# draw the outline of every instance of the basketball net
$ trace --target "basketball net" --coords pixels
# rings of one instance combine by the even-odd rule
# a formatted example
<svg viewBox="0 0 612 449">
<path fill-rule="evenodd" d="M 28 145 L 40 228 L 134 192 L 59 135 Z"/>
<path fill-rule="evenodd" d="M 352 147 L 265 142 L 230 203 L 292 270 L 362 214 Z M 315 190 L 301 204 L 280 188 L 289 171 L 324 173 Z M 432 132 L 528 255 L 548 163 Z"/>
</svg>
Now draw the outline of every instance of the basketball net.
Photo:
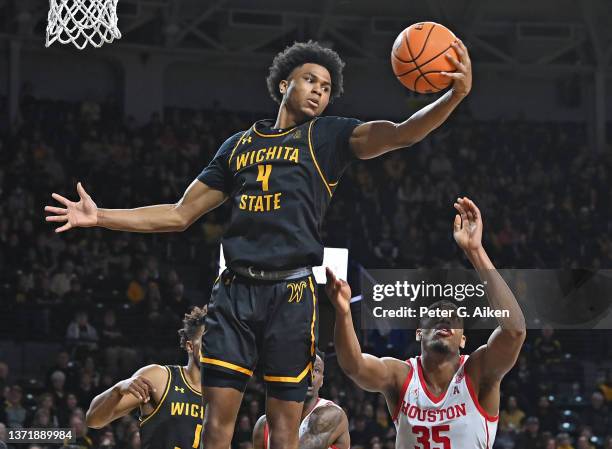
<svg viewBox="0 0 612 449">
<path fill-rule="evenodd" d="M 116 11 L 118 0 L 49 0 L 50 6 L 46 31 L 46 48 L 56 41 L 62 44 L 73 43 L 80 51 L 88 44 L 99 48 L 105 43 L 111 43 L 115 39 L 121 39 L 121 34 L 117 26 L 118 20 Z"/>
</svg>

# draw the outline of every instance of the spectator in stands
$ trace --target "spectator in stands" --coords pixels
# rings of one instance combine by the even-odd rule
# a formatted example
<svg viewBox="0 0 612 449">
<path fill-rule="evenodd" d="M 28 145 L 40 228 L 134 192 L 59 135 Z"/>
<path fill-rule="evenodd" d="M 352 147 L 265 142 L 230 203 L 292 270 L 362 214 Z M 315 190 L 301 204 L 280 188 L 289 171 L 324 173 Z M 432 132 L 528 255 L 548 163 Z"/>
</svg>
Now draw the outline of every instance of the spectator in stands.
<svg viewBox="0 0 612 449">
<path fill-rule="evenodd" d="M 559 416 L 558 412 L 556 408 L 549 400 L 547 396 L 541 396 L 538 401 L 538 407 L 536 413 L 537 418 L 538 416 L 541 431 L 546 432 L 556 433 L 558 426 L 558 422 Z"/>
<path fill-rule="evenodd" d="M 599 389 L 604 396 L 605 399 L 608 404 L 612 404 L 612 369 L 609 368 L 607 371 L 607 374 L 604 380 L 601 381 L 598 386 Z M 1 386 L 1 380 L 0 381 Z M 1 374 L 0 378 L 1 379 Z"/>
<path fill-rule="evenodd" d="M 541 336 L 536 339 L 534 343 L 533 352 L 534 361 L 543 373 L 549 370 L 560 361 L 562 354 L 561 344 L 558 339 L 554 338 L 554 329 L 549 325 L 542 327 Z"/>
<path fill-rule="evenodd" d="M 516 397 L 512 396 L 509 396 L 506 403 L 506 407 L 500 412 L 499 429 L 500 431 L 505 432 L 515 433 L 520 430 L 522 421 L 525 417 L 524 411 L 519 408 Z"/>
<path fill-rule="evenodd" d="M 50 290 L 56 295 L 61 298 L 70 291 L 72 279 L 75 277 L 74 268 L 74 263 L 70 260 L 65 260 L 62 265 L 62 269 L 53 276 L 51 280 Z"/>
<path fill-rule="evenodd" d="M 24 427 L 25 422 L 27 415 L 26 409 L 22 406 L 23 390 L 19 385 L 14 385 L 10 387 L 5 407 L 6 424 L 9 429 L 20 429 Z"/>
<path fill-rule="evenodd" d="M 181 319 L 188 310 L 191 304 L 184 296 L 184 286 L 182 283 L 178 283 L 172 287 L 171 295 L 168 300 L 168 305 L 176 318 Z"/>
<path fill-rule="evenodd" d="M 77 396 L 73 393 L 68 393 L 65 397 L 61 404 L 58 405 L 58 418 L 60 423 L 60 427 L 69 427 L 70 423 L 70 419 L 77 410 L 79 405 Z"/>
<path fill-rule="evenodd" d="M 83 372 L 81 375 L 80 381 L 76 393 L 80 407 L 86 408 L 97 394 L 97 390 L 94 385 L 92 377 L 89 373 Z"/>
<path fill-rule="evenodd" d="M 128 341 L 123 332 L 117 324 L 115 311 L 112 309 L 107 309 L 104 315 L 103 324 L 100 333 L 100 347 L 104 354 L 107 369 L 114 377 L 119 377 L 128 372 L 133 372 L 136 361 L 137 352 L 132 348 L 128 347 Z"/>
<path fill-rule="evenodd" d="M 38 411 L 42 410 L 46 410 L 49 416 L 50 427 L 58 427 L 59 423 L 56 411 L 53 400 L 53 395 L 47 392 L 42 394 L 38 398 L 37 405 Z"/>
<path fill-rule="evenodd" d="M 367 419 L 362 415 L 360 415 L 355 418 L 355 423 L 354 428 L 350 430 L 351 440 L 351 447 L 355 449 L 360 447 L 362 448 L 366 448 L 369 441 L 370 437 L 367 433 L 366 428 Z"/>
<path fill-rule="evenodd" d="M 47 370 L 46 380 L 48 389 L 52 389 L 52 375 L 57 371 L 64 373 L 65 385 L 68 388 L 72 388 L 76 382 L 76 371 L 74 363 L 70 362 L 70 357 L 68 351 L 60 350 L 57 354 L 54 365 Z M 55 402 L 56 406 L 57 402 Z"/>
<path fill-rule="evenodd" d="M 581 415 L 581 422 L 591 427 L 593 434 L 602 438 L 611 432 L 612 424 L 612 419 L 610 415 L 610 411 L 605 402 L 603 394 L 599 390 L 592 393 L 589 406 L 584 409 Z"/>
<path fill-rule="evenodd" d="M 86 311 L 82 310 L 75 313 L 75 318 L 68 326 L 66 334 L 67 341 L 73 348 L 74 354 L 78 356 L 85 357 L 89 352 L 97 350 L 98 335 L 97 330 L 88 322 L 88 315 Z"/>
<path fill-rule="evenodd" d="M 50 377 L 51 387 L 51 393 L 53 397 L 53 402 L 58 405 L 64 403 L 66 395 L 65 388 L 66 375 L 61 371 L 58 370 L 52 373 Z"/>
<path fill-rule="evenodd" d="M 249 402 L 249 404 L 248 415 L 251 422 L 257 422 L 258 419 L 261 414 L 260 404 L 258 400 L 254 399 Z"/>
<path fill-rule="evenodd" d="M 251 441 L 252 437 L 252 433 L 253 425 L 252 425 L 248 415 L 241 415 L 238 420 L 238 425 L 236 431 L 235 429 L 232 445 L 241 445 L 242 443 Z"/>
<path fill-rule="evenodd" d="M 140 449 L 141 447 L 140 433 L 137 431 L 133 431 L 129 436 L 127 442 L 127 449 Z"/>
<path fill-rule="evenodd" d="M 559 433 L 557 436 L 557 449 L 575 449 L 572 445 L 572 440 L 569 434 L 564 432 L 563 433 Z"/>
<path fill-rule="evenodd" d="M 542 449 L 545 445 L 540 433 L 540 427 L 538 417 L 532 416 L 526 419 L 524 427 L 521 433 L 517 437 L 515 447 L 522 449 Z"/>
<path fill-rule="evenodd" d="M 42 408 L 38 408 L 35 413 L 33 419 L 31 423 L 31 427 L 38 428 L 54 428 L 49 411 Z"/>
<path fill-rule="evenodd" d="M 87 435 L 88 429 L 85 425 L 84 418 L 75 413 L 70 419 L 70 427 L 74 434 L 76 440 L 74 444 L 80 448 L 89 449 L 93 448 L 93 442 L 91 438 Z"/>
<path fill-rule="evenodd" d="M 547 438 L 545 441 L 544 449 L 557 449 L 557 442 L 555 438 Z M 520 446 L 516 448 L 519 449 L 521 449 Z"/>
<path fill-rule="evenodd" d="M 114 433 L 111 427 L 107 427 L 101 430 L 101 434 L 99 438 L 98 447 L 102 449 L 113 449 L 116 445 L 116 441 Z"/>
<path fill-rule="evenodd" d="M 595 449 L 595 446 L 590 443 L 587 437 L 583 436 L 579 436 L 577 440 L 576 449 Z"/>
<path fill-rule="evenodd" d="M 126 295 L 127 299 L 134 305 L 141 303 L 145 299 L 147 292 L 147 287 L 149 283 L 149 276 L 148 271 L 146 267 L 143 267 L 138 270 L 137 275 L 129 284 L 127 288 Z"/>
</svg>

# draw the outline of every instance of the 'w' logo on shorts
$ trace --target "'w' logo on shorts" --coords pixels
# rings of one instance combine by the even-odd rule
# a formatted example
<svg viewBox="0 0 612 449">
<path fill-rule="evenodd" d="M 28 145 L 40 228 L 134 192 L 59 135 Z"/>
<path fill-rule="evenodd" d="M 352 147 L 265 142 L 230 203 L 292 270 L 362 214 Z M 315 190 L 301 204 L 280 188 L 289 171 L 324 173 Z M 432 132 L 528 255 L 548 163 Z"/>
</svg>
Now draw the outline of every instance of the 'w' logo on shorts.
<svg viewBox="0 0 612 449">
<path fill-rule="evenodd" d="M 288 283 L 287 288 L 291 290 L 290 298 L 289 298 L 288 302 L 294 302 L 299 303 L 302 298 L 304 289 L 307 285 L 306 281 L 302 280 L 303 281 Z"/>
</svg>

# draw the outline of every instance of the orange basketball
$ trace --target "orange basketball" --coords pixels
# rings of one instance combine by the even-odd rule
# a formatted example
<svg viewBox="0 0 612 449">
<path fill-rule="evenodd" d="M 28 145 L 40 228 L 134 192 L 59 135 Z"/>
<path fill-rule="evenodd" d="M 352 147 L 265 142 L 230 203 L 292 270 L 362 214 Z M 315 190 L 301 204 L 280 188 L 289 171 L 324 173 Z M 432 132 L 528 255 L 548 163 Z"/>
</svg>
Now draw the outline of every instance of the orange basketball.
<svg viewBox="0 0 612 449">
<path fill-rule="evenodd" d="M 440 74 L 440 72 L 456 72 L 455 66 L 445 57 L 445 53 L 450 52 L 458 60 L 458 56 L 451 44 L 457 40 L 456 36 L 444 26 L 434 22 L 421 22 L 409 26 L 398 35 L 393 45 L 391 56 L 391 62 L 394 74 L 403 85 L 409 89 L 421 93 L 431 93 L 438 92 L 448 87 L 453 80 Z"/>
</svg>

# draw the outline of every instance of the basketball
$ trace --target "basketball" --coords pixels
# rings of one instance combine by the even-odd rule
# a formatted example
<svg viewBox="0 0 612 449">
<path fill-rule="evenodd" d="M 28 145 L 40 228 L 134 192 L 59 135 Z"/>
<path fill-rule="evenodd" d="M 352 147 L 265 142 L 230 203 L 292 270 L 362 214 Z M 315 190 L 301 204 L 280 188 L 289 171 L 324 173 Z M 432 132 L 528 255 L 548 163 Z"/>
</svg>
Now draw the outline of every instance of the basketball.
<svg viewBox="0 0 612 449">
<path fill-rule="evenodd" d="M 445 57 L 445 53 L 451 51 L 454 58 L 459 59 L 457 54 L 451 44 L 457 40 L 456 36 L 449 29 L 442 25 L 434 22 L 420 22 L 410 26 L 402 31 L 396 38 L 392 48 L 391 57 L 391 62 L 394 74 L 403 85 L 413 91 L 420 93 L 436 93 L 450 86 L 453 80 L 440 74 L 440 72 L 456 72 L 455 66 Z"/>
</svg>

